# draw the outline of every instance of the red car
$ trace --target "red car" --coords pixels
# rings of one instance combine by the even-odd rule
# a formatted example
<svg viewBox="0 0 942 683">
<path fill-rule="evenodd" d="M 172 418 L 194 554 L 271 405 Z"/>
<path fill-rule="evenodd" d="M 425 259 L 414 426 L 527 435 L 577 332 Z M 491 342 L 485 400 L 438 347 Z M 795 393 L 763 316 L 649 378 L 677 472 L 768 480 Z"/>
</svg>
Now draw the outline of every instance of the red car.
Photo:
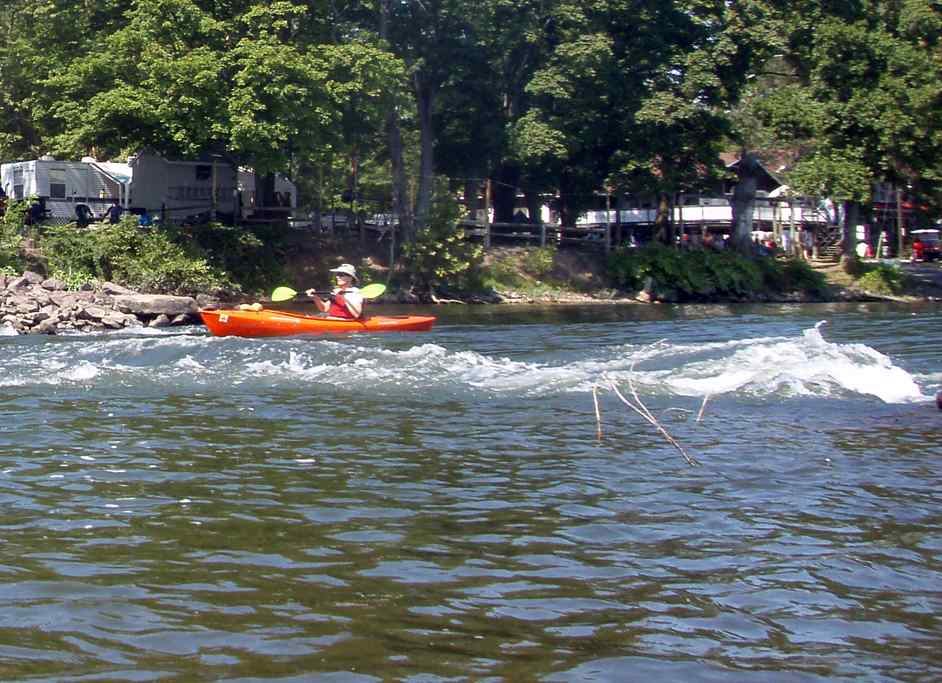
<svg viewBox="0 0 942 683">
<path fill-rule="evenodd" d="M 931 229 L 932 230 L 916 230 L 912 232 L 912 259 L 915 261 L 931 261 L 939 259 L 942 255 L 942 244 L 940 244 L 940 235 L 939 230 Z"/>
</svg>

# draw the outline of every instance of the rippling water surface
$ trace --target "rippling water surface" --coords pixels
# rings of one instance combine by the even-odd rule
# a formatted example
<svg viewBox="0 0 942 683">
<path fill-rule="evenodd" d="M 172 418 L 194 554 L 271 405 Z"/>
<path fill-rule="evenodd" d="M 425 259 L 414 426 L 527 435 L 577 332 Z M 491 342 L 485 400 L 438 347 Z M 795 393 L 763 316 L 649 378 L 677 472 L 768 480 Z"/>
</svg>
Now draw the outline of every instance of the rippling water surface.
<svg viewBox="0 0 942 683">
<path fill-rule="evenodd" d="M 638 307 L 587 310 L 495 307 L 437 311 L 441 322 L 431 333 L 272 340 L 212 339 L 202 327 L 82 336 L 0 337 L 0 681 L 626 681 L 649 676 L 685 681 L 939 680 L 942 676 L 942 438 L 933 396 L 942 388 L 942 309 L 870 306 Z M 692 468 L 666 439 L 611 391 L 641 403 L 699 465 Z"/>
</svg>

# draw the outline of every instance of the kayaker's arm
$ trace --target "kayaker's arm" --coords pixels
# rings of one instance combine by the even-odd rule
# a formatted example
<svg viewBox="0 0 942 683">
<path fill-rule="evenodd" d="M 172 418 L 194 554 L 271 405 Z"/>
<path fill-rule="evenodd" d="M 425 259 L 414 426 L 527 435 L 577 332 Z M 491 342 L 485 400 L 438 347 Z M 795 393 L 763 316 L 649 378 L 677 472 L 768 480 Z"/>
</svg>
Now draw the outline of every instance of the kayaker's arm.
<svg viewBox="0 0 942 683">
<path fill-rule="evenodd" d="M 329 308 L 329 302 L 322 299 L 318 294 L 316 290 L 312 289 L 307 289 L 306 293 L 312 300 L 320 312 L 326 313 Z"/>
<path fill-rule="evenodd" d="M 338 297 L 354 319 L 358 319 L 362 316 L 363 302 L 362 298 L 357 292 L 344 291 L 339 294 Z"/>
</svg>

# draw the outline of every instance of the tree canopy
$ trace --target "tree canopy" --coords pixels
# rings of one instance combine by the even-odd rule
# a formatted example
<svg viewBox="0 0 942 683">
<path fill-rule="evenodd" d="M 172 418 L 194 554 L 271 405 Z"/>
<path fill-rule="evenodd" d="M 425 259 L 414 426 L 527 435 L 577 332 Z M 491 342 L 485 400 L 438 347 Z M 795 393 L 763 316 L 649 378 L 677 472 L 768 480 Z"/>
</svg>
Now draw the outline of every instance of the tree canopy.
<svg viewBox="0 0 942 683">
<path fill-rule="evenodd" d="M 378 1 L 250 0 L 10 0 L 0 21 L 0 160 L 42 156 L 113 158 L 146 148 L 176 158 L 218 153 L 264 173 L 284 172 L 315 193 L 328 184 L 300 181 L 314 173 L 345 176 L 330 187 L 348 187 L 361 176 L 418 229 L 426 220 L 439 176 L 476 193 L 485 177 L 494 179 L 496 208 L 505 218 L 518 192 L 553 198 L 564 219 L 571 220 L 606 191 L 653 195 L 691 190 L 722 173 L 720 150 L 789 151 L 794 162 L 788 181 L 804 193 L 865 202 L 876 179 L 908 185 L 938 205 L 942 180 L 942 7 L 928 0 L 872 0 L 868 2 L 641 0 L 385 0 Z"/>
</svg>

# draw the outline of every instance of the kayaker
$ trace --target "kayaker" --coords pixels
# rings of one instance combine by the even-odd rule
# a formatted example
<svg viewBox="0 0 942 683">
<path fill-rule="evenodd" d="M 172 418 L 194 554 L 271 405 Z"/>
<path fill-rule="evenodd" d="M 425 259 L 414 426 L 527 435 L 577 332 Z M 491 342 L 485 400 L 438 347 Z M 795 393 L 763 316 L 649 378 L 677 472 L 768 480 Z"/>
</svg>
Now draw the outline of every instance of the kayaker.
<svg viewBox="0 0 942 683">
<path fill-rule="evenodd" d="M 322 299 L 314 289 L 308 289 L 306 293 L 322 313 L 326 313 L 328 317 L 344 319 L 359 319 L 363 312 L 363 299 L 358 290 L 354 285 L 358 280 L 355 268 L 350 264 L 345 263 L 329 271 L 336 276 L 337 285 L 331 292 L 327 300 Z"/>
</svg>

